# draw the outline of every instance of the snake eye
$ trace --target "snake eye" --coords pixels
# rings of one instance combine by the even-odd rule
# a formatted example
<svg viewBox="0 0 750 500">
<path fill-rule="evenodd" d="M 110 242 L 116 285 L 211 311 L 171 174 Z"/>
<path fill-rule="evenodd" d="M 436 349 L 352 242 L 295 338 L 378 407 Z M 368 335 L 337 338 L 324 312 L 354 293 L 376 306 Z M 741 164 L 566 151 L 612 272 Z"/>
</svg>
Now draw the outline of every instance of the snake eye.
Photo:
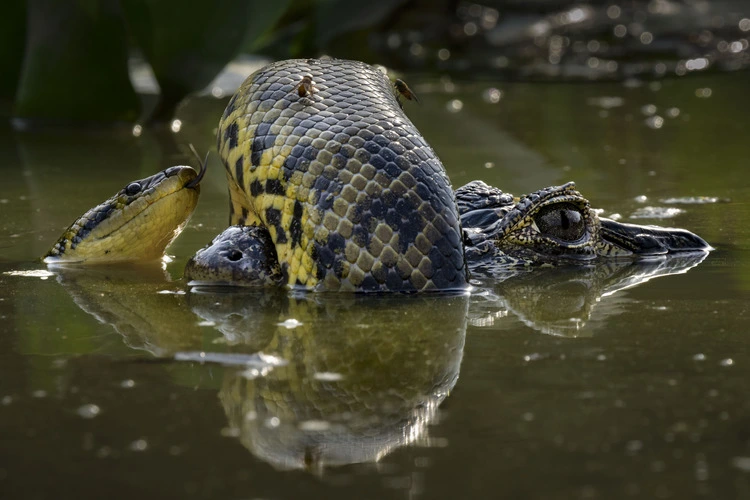
<svg viewBox="0 0 750 500">
<path fill-rule="evenodd" d="M 129 196 L 133 196 L 137 194 L 141 191 L 142 188 L 139 182 L 133 182 L 128 185 L 125 189 L 125 193 Z"/>
<path fill-rule="evenodd" d="M 573 242 L 578 240 L 584 235 L 585 227 L 583 216 L 580 209 L 569 203 L 559 203 L 543 207 L 534 218 L 539 231 L 543 234 L 554 237 L 562 241 Z"/>
</svg>

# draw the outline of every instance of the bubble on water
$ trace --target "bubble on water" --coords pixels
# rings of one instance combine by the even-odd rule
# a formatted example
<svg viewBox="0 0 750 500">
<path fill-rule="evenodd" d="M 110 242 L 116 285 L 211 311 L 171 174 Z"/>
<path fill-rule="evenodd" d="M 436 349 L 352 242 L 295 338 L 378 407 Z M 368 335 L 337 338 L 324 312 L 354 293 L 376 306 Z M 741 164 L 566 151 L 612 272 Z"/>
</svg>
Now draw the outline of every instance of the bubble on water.
<svg viewBox="0 0 750 500">
<path fill-rule="evenodd" d="M 138 451 L 138 452 L 147 450 L 148 448 L 148 443 L 146 439 L 142 438 L 131 442 L 128 448 L 132 451 Z"/>
<path fill-rule="evenodd" d="M 649 198 L 645 195 L 639 195 L 634 198 L 634 200 L 635 202 L 640 203 L 645 203 L 648 199 Z"/>
<path fill-rule="evenodd" d="M 490 103 L 495 104 L 499 102 L 503 96 L 502 91 L 496 88 L 488 88 L 483 91 L 482 96 L 484 101 Z"/>
<path fill-rule="evenodd" d="M 283 322 L 277 324 L 277 326 L 279 326 L 283 327 L 287 329 L 293 329 L 303 325 L 303 323 L 293 318 L 289 318 L 291 319 L 288 319 Z"/>
<path fill-rule="evenodd" d="M 94 404 L 84 404 L 76 410 L 79 416 L 86 419 L 90 419 L 94 418 L 99 415 L 101 411 L 100 407 Z"/>
<path fill-rule="evenodd" d="M 662 128 L 664 123 L 664 119 L 660 116 L 656 115 L 648 118 L 644 121 L 647 126 L 652 129 L 658 129 Z"/>
<path fill-rule="evenodd" d="M 623 106 L 625 102 L 624 98 L 617 96 L 602 96 L 600 97 L 595 97 L 587 99 L 587 104 L 605 109 L 609 109 L 617 107 Z"/>
<path fill-rule="evenodd" d="M 709 65 L 708 59 L 703 57 L 692 59 L 686 61 L 685 66 L 688 71 L 698 71 L 706 69 Z"/>
<path fill-rule="evenodd" d="M 630 216 L 630 218 L 639 219 L 645 218 L 662 219 L 666 219 L 675 217 L 685 212 L 681 209 L 673 207 L 660 207 L 648 206 L 635 210 Z"/>
<path fill-rule="evenodd" d="M 732 458 L 731 463 L 733 466 L 739 469 L 744 472 L 750 472 L 750 457 L 739 456 Z"/>
<path fill-rule="evenodd" d="M 621 13 L 621 9 L 619 6 L 615 5 L 611 5 L 607 8 L 606 12 L 607 16 L 611 19 L 616 19 L 620 17 Z"/>
<path fill-rule="evenodd" d="M 220 435 L 224 437 L 231 437 L 236 438 L 240 436 L 241 434 L 241 430 L 237 427 L 225 427 L 220 430 Z"/>
<path fill-rule="evenodd" d="M 626 448 L 627 452 L 633 454 L 638 452 L 643 449 L 643 444 L 641 441 L 637 440 L 631 440 L 626 444 Z"/>
<path fill-rule="evenodd" d="M 619 213 L 612 213 L 614 214 L 610 214 L 609 218 L 612 220 L 617 221 L 621 220 L 622 219 L 622 215 Z"/>
<path fill-rule="evenodd" d="M 446 104 L 446 108 L 449 112 L 453 113 L 457 113 L 461 111 L 463 107 L 463 102 L 458 99 L 454 99 L 449 101 Z"/>
<path fill-rule="evenodd" d="M 265 421 L 265 426 L 269 428 L 276 428 L 280 426 L 281 422 L 279 418 L 277 417 L 271 417 Z"/>
<path fill-rule="evenodd" d="M 339 373 L 331 372 L 318 372 L 314 374 L 314 379 L 319 381 L 323 381 L 330 382 L 343 380 L 343 375 Z"/>
<path fill-rule="evenodd" d="M 485 162 L 484 164 L 484 168 L 489 169 L 493 168 L 496 165 L 492 162 Z"/>
<path fill-rule="evenodd" d="M 727 358 L 720 361 L 720 366 L 726 367 L 734 365 L 734 362 L 732 358 Z"/>
<path fill-rule="evenodd" d="M 330 422 L 322 420 L 307 420 L 299 423 L 298 428 L 303 431 L 310 432 L 320 432 L 329 430 L 331 426 Z"/>
</svg>

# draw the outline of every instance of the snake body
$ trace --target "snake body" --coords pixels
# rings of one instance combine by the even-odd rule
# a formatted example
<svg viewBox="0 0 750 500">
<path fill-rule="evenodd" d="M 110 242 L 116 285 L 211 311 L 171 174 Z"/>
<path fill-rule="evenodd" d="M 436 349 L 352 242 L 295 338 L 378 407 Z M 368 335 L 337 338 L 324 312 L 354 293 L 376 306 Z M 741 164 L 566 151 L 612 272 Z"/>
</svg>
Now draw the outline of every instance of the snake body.
<svg viewBox="0 0 750 500">
<path fill-rule="evenodd" d="M 398 291 L 465 289 L 468 280 L 455 198 L 443 165 L 427 142 L 401 110 L 389 79 L 377 69 L 361 62 L 327 59 L 301 59 L 274 62 L 250 76 L 230 101 L 219 124 L 218 150 L 227 172 L 230 197 L 230 224 L 259 225 L 268 229 L 287 285 L 319 290 Z"/>
</svg>

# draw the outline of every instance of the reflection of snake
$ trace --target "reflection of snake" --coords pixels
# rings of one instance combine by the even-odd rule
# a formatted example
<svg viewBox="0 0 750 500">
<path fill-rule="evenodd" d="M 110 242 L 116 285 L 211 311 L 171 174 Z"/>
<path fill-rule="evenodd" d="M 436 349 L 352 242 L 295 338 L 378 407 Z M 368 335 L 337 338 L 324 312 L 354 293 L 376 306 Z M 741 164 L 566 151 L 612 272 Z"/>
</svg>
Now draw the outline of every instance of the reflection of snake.
<svg viewBox="0 0 750 500">
<path fill-rule="evenodd" d="M 405 291 L 466 289 L 469 263 L 474 268 L 491 263 L 506 267 L 539 263 L 587 263 L 599 258 L 662 255 L 675 252 L 705 252 L 709 247 L 702 239 L 687 231 L 630 225 L 599 218 L 572 183 L 540 190 L 519 199 L 476 180 L 453 192 L 439 159 L 400 108 L 397 94 L 410 95 L 373 67 L 355 61 L 306 59 L 276 62 L 251 75 L 230 101 L 219 124 L 218 149 L 227 172 L 230 197 L 230 221 L 233 225 L 190 262 L 185 274 L 195 281 L 227 281 L 237 284 L 279 283 L 318 290 Z M 173 167 L 153 177 L 129 184 L 122 192 L 85 215 L 68 230 L 48 255 L 59 260 L 129 259 L 155 257 L 174 236 L 197 202 L 197 178 L 172 181 L 181 167 Z M 154 178 L 168 179 L 160 185 L 177 187 L 176 193 L 193 192 L 189 197 L 170 196 L 172 204 L 160 202 L 162 210 L 148 209 L 123 222 L 128 207 L 138 207 L 156 187 Z M 150 251 L 138 253 L 133 247 L 150 244 Z M 159 237 L 144 228 L 159 227 Z M 108 238 L 103 244 L 99 239 L 103 231 Z"/>
</svg>

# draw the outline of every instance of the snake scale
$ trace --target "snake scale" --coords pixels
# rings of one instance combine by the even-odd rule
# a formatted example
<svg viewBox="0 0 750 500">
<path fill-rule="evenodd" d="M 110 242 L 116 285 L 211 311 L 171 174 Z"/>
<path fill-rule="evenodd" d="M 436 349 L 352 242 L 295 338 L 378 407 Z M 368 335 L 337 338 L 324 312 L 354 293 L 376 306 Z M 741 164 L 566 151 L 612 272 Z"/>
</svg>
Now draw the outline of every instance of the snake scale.
<svg viewBox="0 0 750 500">
<path fill-rule="evenodd" d="M 262 225 L 269 230 L 286 284 L 317 290 L 403 291 L 460 289 L 467 286 L 468 277 L 454 193 L 441 161 L 401 109 L 392 82 L 379 70 L 362 62 L 328 59 L 299 59 L 271 63 L 248 78 L 229 103 L 219 124 L 218 151 L 227 172 L 230 197 L 230 224 Z"/>
</svg>

